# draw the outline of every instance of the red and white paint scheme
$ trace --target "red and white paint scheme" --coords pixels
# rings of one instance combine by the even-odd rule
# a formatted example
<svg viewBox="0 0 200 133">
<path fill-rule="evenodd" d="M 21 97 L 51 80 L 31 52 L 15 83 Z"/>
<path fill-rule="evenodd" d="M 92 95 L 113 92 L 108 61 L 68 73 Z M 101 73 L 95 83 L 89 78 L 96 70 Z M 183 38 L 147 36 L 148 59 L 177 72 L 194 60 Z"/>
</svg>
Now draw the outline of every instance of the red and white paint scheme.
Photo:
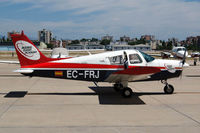
<svg viewBox="0 0 200 133">
<path fill-rule="evenodd" d="M 60 58 L 58 59 L 48 58 L 42 54 L 36 46 L 30 41 L 26 35 L 22 32 L 21 34 L 16 34 L 12 35 L 12 39 L 18 56 L 21 67 L 20 69 L 15 71 L 27 76 L 34 76 L 54 78 L 59 78 L 77 80 L 91 81 L 95 83 L 100 82 L 105 82 L 114 83 L 114 89 L 121 92 L 124 97 L 130 97 L 132 94 L 132 90 L 128 86 L 128 82 L 149 81 L 157 80 L 161 80 L 165 84 L 164 91 L 167 94 L 172 94 L 174 90 L 173 86 L 167 83 L 167 79 L 172 78 L 179 77 L 181 74 L 184 66 L 190 66 L 184 62 L 186 61 L 168 60 L 156 59 L 140 51 L 136 50 L 125 50 L 109 52 L 72 58 Z"/>
</svg>

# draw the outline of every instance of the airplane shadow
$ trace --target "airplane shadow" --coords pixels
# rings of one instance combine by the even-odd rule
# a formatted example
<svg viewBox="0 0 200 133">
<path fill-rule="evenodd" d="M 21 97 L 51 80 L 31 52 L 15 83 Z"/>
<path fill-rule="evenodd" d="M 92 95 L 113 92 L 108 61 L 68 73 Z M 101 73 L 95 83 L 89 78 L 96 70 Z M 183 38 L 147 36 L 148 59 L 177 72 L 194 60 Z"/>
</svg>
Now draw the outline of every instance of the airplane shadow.
<svg viewBox="0 0 200 133">
<path fill-rule="evenodd" d="M 65 96 L 70 95 L 76 95 L 74 96 L 78 95 L 82 96 L 86 95 L 84 96 L 93 95 L 98 95 L 94 92 L 88 92 L 84 93 L 86 92 L 80 93 L 28 93 L 28 91 L 11 91 L 8 93 L 0 93 L 1 94 L 6 95 L 3 97 L 8 98 L 22 98 L 26 96 L 27 95 L 67 95 Z"/>
<path fill-rule="evenodd" d="M 164 93 L 158 92 L 153 93 L 149 92 L 145 93 L 144 92 L 138 93 L 134 92 L 133 96 L 130 98 L 123 98 L 120 93 L 114 91 L 113 87 L 89 87 L 90 89 L 94 91 L 95 92 L 89 92 L 71 93 L 29 93 L 26 91 L 11 91 L 8 93 L 0 93 L 5 96 L 3 97 L 6 98 L 22 98 L 26 96 L 27 95 L 64 95 L 69 96 L 67 95 L 82 96 L 93 96 L 98 95 L 99 104 L 106 105 L 144 105 L 145 103 L 144 101 L 140 99 L 140 96 L 147 95 L 165 95 Z"/>
<path fill-rule="evenodd" d="M 144 101 L 140 99 L 140 96 L 145 95 L 166 95 L 163 93 L 136 93 L 134 92 L 131 98 L 126 98 L 122 97 L 120 93 L 114 91 L 113 87 L 88 87 L 92 90 L 98 94 L 99 102 L 99 104 L 116 105 L 142 105 L 146 103 Z"/>
<path fill-rule="evenodd" d="M 200 75 L 186 75 L 186 77 L 198 77 L 199 79 Z"/>
</svg>

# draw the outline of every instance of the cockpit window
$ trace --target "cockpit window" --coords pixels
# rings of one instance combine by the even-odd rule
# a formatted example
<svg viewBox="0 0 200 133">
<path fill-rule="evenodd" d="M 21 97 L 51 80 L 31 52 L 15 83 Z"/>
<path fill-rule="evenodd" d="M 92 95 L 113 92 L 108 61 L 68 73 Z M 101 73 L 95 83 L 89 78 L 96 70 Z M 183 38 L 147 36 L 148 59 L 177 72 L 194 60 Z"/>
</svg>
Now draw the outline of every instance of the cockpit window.
<svg viewBox="0 0 200 133">
<path fill-rule="evenodd" d="M 143 56 L 146 61 L 147 62 L 151 62 L 151 61 L 155 60 L 155 58 L 145 53 L 140 51 L 140 52 Z"/>
<path fill-rule="evenodd" d="M 177 51 L 185 51 L 185 48 L 178 48 Z"/>
<path fill-rule="evenodd" d="M 123 64 L 123 59 L 122 55 L 118 55 L 118 56 L 109 57 L 109 59 L 110 63 L 115 65 L 122 64 Z"/>
<path fill-rule="evenodd" d="M 129 57 L 130 63 L 133 64 L 142 63 L 142 60 L 138 54 L 130 54 Z"/>
</svg>

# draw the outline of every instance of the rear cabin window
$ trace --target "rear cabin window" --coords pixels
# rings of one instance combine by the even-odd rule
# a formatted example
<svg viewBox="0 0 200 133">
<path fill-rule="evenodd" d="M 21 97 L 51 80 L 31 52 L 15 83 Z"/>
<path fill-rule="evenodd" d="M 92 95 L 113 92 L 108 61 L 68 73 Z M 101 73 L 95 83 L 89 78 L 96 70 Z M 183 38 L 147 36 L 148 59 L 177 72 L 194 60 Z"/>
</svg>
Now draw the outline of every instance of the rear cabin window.
<svg viewBox="0 0 200 133">
<path fill-rule="evenodd" d="M 131 54 L 130 53 L 129 58 L 131 64 L 135 64 L 142 63 L 142 60 L 138 54 Z"/>
<path fill-rule="evenodd" d="M 109 57 L 109 60 L 111 64 L 116 65 L 123 64 L 123 59 L 122 55 L 117 56 Z"/>
</svg>

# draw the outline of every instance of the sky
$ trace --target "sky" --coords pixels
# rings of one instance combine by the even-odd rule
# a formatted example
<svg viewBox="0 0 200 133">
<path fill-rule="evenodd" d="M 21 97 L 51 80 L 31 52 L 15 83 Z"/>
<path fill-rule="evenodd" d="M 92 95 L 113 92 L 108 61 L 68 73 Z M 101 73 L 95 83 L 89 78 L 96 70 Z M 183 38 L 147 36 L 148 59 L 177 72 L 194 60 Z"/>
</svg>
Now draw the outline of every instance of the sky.
<svg viewBox="0 0 200 133">
<path fill-rule="evenodd" d="M 32 39 L 37 39 L 37 31 L 44 29 L 51 30 L 57 39 L 73 39 L 90 38 L 95 37 L 100 39 L 103 35 L 112 35 L 117 40 L 121 36 L 129 36 L 132 38 L 139 37 L 146 34 L 155 35 L 156 39 L 165 40 L 172 37 L 176 37 L 180 40 L 184 40 L 188 36 L 195 36 L 200 35 L 200 0 L 0 0 L 0 36 L 8 34 L 6 33 L 13 30 L 18 31 L 24 30 L 25 34 Z"/>
</svg>

